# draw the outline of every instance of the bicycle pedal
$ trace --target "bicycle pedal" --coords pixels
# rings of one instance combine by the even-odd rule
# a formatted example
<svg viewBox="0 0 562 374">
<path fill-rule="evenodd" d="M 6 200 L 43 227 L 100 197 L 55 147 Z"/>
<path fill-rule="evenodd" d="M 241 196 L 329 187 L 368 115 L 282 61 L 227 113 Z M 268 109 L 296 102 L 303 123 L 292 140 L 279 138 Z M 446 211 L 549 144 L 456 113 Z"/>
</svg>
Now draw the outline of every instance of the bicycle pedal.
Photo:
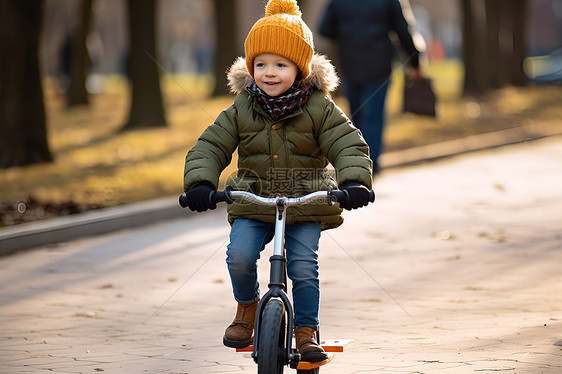
<svg viewBox="0 0 562 374">
<path fill-rule="evenodd" d="M 327 352 L 343 352 L 345 347 L 349 345 L 355 341 L 350 339 L 344 340 L 340 339 L 338 340 L 329 340 L 321 341 L 320 345 L 321 345 L 323 349 Z"/>
<path fill-rule="evenodd" d="M 249 346 L 244 348 L 236 348 L 236 352 L 253 352 L 254 348 L 254 346 L 252 345 Z"/>
<path fill-rule="evenodd" d="M 332 361 L 335 355 L 334 353 L 327 353 L 328 357 L 326 360 L 318 362 L 314 362 L 300 361 L 297 367 L 297 370 L 311 370 L 327 364 Z"/>
</svg>

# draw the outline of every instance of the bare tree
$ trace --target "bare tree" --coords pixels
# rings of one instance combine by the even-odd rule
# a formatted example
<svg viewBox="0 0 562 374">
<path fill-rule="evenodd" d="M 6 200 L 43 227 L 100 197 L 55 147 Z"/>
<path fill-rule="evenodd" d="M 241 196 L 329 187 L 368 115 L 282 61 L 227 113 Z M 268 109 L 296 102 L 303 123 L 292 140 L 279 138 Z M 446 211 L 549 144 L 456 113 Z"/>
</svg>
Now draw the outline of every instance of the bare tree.
<svg viewBox="0 0 562 374">
<path fill-rule="evenodd" d="M 526 50 L 526 40 L 525 36 L 528 0 L 461 0 L 461 11 L 463 19 L 463 49 L 465 69 L 465 75 L 464 88 L 465 94 L 477 94 L 508 85 L 523 86 L 528 82 L 523 69 L 523 62 Z"/>
<path fill-rule="evenodd" d="M 72 39 L 70 73 L 70 85 L 67 94 L 67 105 L 72 106 L 89 104 L 88 93 L 86 87 L 86 83 L 89 67 L 89 60 L 86 42 L 90 30 L 92 18 L 92 4 L 93 0 L 80 0 L 79 15 L 77 27 Z"/>
<path fill-rule="evenodd" d="M 20 166 L 53 160 L 47 142 L 46 122 L 40 71 L 39 66 L 39 44 L 43 6 L 43 0 L 1 0 L 0 5 L 0 168 Z"/>
<path fill-rule="evenodd" d="M 214 64 L 215 86 L 213 92 L 213 96 L 225 95 L 229 92 L 227 87 L 226 72 L 237 55 L 238 48 L 237 29 L 237 11 L 236 13 L 237 4 L 237 0 L 214 0 L 214 7 L 216 34 L 216 50 Z"/>
<path fill-rule="evenodd" d="M 527 0 L 487 0 L 486 5 L 488 24 L 488 42 L 487 49 L 489 61 L 494 61 L 494 64 L 489 64 L 490 68 L 488 72 L 488 76 L 492 88 L 500 88 L 507 85 L 514 85 L 519 86 L 524 85 L 528 82 L 523 69 L 523 63 L 526 53 L 526 40 L 525 35 L 526 27 L 527 5 Z"/>
<path fill-rule="evenodd" d="M 528 0 L 510 0 L 507 5 L 513 23 L 512 32 L 513 42 L 512 49 L 512 55 L 509 72 L 509 82 L 515 86 L 524 86 L 528 84 L 528 79 L 524 72 L 523 65 L 527 50 L 526 51 L 527 43 L 527 23 L 526 21 L 528 13 Z"/>
<path fill-rule="evenodd" d="M 506 69 L 498 69 L 498 64 L 501 64 L 507 56 L 505 48 L 500 48 L 501 20 L 502 16 L 501 12 L 504 0 L 497 0 L 493 1 L 485 1 L 485 24 L 483 30 L 485 30 L 485 40 L 482 46 L 485 53 L 485 62 L 483 67 L 488 88 L 495 89 L 502 87 L 506 82 L 505 73 Z"/>
<path fill-rule="evenodd" d="M 130 31 L 130 46 L 128 60 L 129 75 L 132 91 L 132 97 L 129 118 L 123 130 L 166 126 L 162 95 L 160 86 L 159 65 L 156 52 L 156 0 L 128 0 L 128 7 Z"/>
</svg>

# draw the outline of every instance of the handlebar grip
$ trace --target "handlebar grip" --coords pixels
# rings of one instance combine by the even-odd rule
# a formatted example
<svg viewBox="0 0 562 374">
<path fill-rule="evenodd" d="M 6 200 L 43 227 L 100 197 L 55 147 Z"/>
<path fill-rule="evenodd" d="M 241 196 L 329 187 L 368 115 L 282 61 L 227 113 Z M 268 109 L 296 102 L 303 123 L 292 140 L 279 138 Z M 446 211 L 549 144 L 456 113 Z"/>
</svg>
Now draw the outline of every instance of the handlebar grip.
<svg viewBox="0 0 562 374">
<path fill-rule="evenodd" d="M 346 190 L 332 190 L 331 192 L 331 196 L 332 196 L 334 200 L 340 203 L 344 203 L 348 200 L 349 196 Z M 373 203 L 375 200 L 375 194 L 374 190 L 370 190 L 369 193 L 369 202 Z"/>
<path fill-rule="evenodd" d="M 186 208 L 188 205 L 187 198 L 185 194 L 183 194 L 179 196 L 179 204 L 182 208 Z"/>
<path fill-rule="evenodd" d="M 232 187 L 231 186 L 227 186 L 223 191 L 215 191 L 211 197 L 210 198 L 211 202 L 214 203 L 225 202 L 229 204 L 233 203 L 230 193 L 232 191 Z"/>
<path fill-rule="evenodd" d="M 331 193 L 331 195 L 336 202 L 343 203 L 347 201 L 348 199 L 348 195 L 346 191 L 340 190 L 332 190 Z"/>
<path fill-rule="evenodd" d="M 216 191 L 212 193 L 209 198 L 211 202 L 215 204 L 221 202 L 225 202 L 231 204 L 233 201 L 230 195 L 231 191 L 232 191 L 232 187 L 228 186 L 222 191 Z M 188 203 L 187 196 L 183 194 L 179 196 L 179 205 L 184 208 L 188 207 Z"/>
</svg>

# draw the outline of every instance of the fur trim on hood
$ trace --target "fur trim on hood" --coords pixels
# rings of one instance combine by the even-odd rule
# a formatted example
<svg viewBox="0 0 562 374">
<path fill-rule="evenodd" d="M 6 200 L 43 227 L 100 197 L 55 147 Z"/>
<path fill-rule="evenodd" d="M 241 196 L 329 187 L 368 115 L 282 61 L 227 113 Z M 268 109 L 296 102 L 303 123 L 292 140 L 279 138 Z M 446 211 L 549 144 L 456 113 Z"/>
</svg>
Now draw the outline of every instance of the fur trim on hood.
<svg viewBox="0 0 562 374">
<path fill-rule="evenodd" d="M 334 91 L 339 86 L 339 79 L 331 62 L 325 56 L 315 53 L 312 58 L 311 63 L 311 71 L 309 76 L 305 79 L 305 83 L 327 94 Z M 234 62 L 227 72 L 228 85 L 232 93 L 239 94 L 254 82 L 246 67 L 245 57 L 238 57 Z"/>
</svg>

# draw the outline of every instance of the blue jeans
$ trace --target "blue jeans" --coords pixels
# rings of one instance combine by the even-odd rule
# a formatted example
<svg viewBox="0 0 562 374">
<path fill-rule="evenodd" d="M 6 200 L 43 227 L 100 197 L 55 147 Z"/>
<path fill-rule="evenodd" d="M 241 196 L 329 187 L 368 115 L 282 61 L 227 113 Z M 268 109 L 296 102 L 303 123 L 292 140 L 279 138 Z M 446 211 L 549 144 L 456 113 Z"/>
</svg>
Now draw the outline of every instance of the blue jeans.
<svg viewBox="0 0 562 374">
<path fill-rule="evenodd" d="M 344 86 L 345 90 L 345 94 L 349 102 L 352 122 L 356 127 L 360 129 L 366 141 L 370 148 L 370 156 L 373 163 L 373 171 L 377 172 L 379 167 L 378 162 L 378 158 L 383 150 L 383 145 L 382 140 L 385 121 L 385 102 L 389 81 L 362 85 L 356 85 L 345 82 Z"/>
<path fill-rule="evenodd" d="M 295 327 L 317 327 L 319 323 L 318 318 L 320 297 L 319 280 L 318 252 L 321 229 L 320 222 L 303 222 L 287 225 L 285 231 L 285 241 L 288 277 L 292 280 L 292 290 L 295 313 Z M 227 264 L 231 279 L 235 301 L 242 303 L 250 303 L 259 299 L 260 293 L 257 270 L 257 263 L 261 252 L 274 236 L 274 224 L 245 218 L 238 218 L 233 222 L 230 234 L 230 243 L 227 248 Z"/>
</svg>

